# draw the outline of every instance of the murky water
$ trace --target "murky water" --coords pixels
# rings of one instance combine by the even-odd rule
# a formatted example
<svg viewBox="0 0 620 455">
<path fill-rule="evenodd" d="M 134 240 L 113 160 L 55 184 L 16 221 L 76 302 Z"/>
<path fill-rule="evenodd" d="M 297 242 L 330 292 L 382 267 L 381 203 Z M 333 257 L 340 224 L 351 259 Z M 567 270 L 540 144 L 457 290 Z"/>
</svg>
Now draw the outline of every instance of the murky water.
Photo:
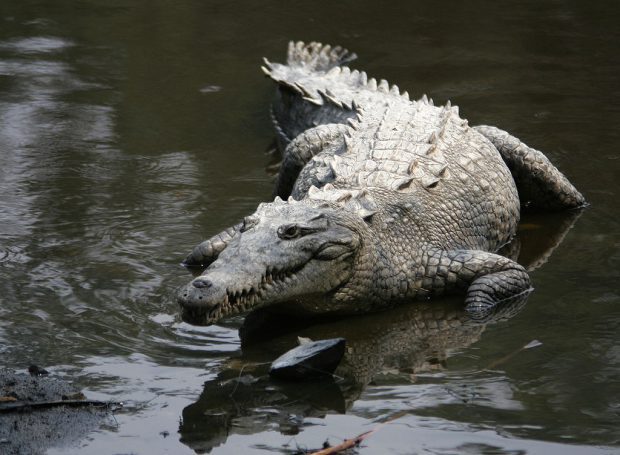
<svg viewBox="0 0 620 455">
<path fill-rule="evenodd" d="M 68 448 L 50 448 L 50 453 L 246 453 L 319 448 L 327 438 L 333 444 L 389 421 L 365 441 L 359 453 L 607 453 L 620 446 L 620 223 L 619 219 L 620 165 L 619 5 L 615 2 L 463 2 L 440 6 L 433 2 L 413 2 L 390 6 L 377 2 L 280 2 L 54 1 L 24 0 L 0 4 L 0 365 L 21 369 L 34 362 L 77 382 L 91 398 L 125 401 L 115 420 Z M 408 306 L 377 315 L 312 324 L 270 341 L 250 340 L 242 349 L 237 332 L 243 317 L 209 328 L 192 327 L 179 321 L 174 292 L 192 276 L 178 264 L 194 244 L 245 216 L 271 195 L 274 155 L 267 153 L 273 140 L 267 109 L 274 89 L 259 73 L 260 57 L 282 60 L 288 39 L 314 39 L 348 46 L 361 56 L 354 65 L 419 95 L 426 92 L 441 103 L 451 98 L 471 124 L 496 124 L 548 154 L 592 203 L 579 217 L 564 214 L 527 217 L 520 228 L 521 262 L 531 266 L 536 289 L 523 311 L 505 321 L 484 326 L 467 321 L 456 300 Z M 339 381 L 290 387 L 267 380 L 265 363 L 294 345 L 295 336 L 347 336 L 351 350 Z M 543 345 L 517 351 L 534 338 Z"/>
</svg>

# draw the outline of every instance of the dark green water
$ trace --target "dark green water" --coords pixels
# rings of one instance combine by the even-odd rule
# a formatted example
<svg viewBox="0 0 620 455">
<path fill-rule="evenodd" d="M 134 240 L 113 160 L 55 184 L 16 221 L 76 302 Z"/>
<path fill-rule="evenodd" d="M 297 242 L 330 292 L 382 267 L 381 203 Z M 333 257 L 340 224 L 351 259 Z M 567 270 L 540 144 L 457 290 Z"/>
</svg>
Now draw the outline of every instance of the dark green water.
<svg viewBox="0 0 620 455">
<path fill-rule="evenodd" d="M 0 3 L 0 366 L 22 369 L 34 362 L 77 382 L 91 398 L 125 401 L 125 408 L 109 423 L 68 448 L 51 448 L 49 453 L 251 453 L 316 448 L 367 431 L 385 419 L 394 419 L 366 440 L 359 453 L 545 453 L 612 453 L 620 447 L 620 127 L 620 5 L 616 2 L 539 1 L 517 2 L 376 2 L 72 1 L 19 1 Z M 451 99 L 471 123 L 500 126 L 545 152 L 592 203 L 577 219 L 558 214 L 525 219 L 520 236 L 522 262 L 543 264 L 531 272 L 536 288 L 523 312 L 502 323 L 480 326 L 465 322 L 456 301 L 401 308 L 379 315 L 314 325 L 268 342 L 254 342 L 242 350 L 237 333 L 243 317 L 204 329 L 179 322 L 175 291 L 192 276 L 178 264 L 195 243 L 242 218 L 271 195 L 274 156 L 267 153 L 273 140 L 267 109 L 274 89 L 258 70 L 262 55 L 279 62 L 289 39 L 317 40 L 347 46 L 361 56 L 354 66 L 395 83 L 419 97 L 425 92 L 441 103 Z M 345 335 L 350 341 L 350 372 L 345 382 L 289 387 L 266 380 L 264 364 L 292 346 L 297 334 L 315 337 Z M 535 338 L 543 345 L 504 358 Z"/>
</svg>

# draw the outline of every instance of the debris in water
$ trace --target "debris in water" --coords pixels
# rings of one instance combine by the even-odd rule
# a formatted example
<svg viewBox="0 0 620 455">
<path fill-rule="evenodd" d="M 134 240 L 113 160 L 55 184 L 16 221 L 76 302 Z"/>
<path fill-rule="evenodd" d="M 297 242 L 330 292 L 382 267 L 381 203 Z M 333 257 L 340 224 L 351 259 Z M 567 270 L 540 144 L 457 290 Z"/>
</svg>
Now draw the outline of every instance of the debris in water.
<svg viewBox="0 0 620 455">
<path fill-rule="evenodd" d="M 217 85 L 208 85 L 204 87 L 203 86 L 200 90 L 200 93 L 213 93 L 218 92 L 222 90 L 222 87 Z"/>
<path fill-rule="evenodd" d="M 313 341 L 301 339 L 302 345 L 288 351 L 277 359 L 271 365 L 269 374 L 273 377 L 290 380 L 301 380 L 332 375 L 344 355 L 346 342 L 345 338 L 334 338 L 325 340 Z"/>
<path fill-rule="evenodd" d="M 36 365 L 30 365 L 28 369 L 29 374 L 32 376 L 39 376 L 48 375 L 49 373 L 48 371 Z"/>
<path fill-rule="evenodd" d="M 542 345 L 542 342 L 541 342 L 537 340 L 532 340 L 532 341 L 525 345 L 522 349 L 528 349 L 540 346 Z"/>
<path fill-rule="evenodd" d="M 541 346 L 543 343 L 537 340 L 533 340 L 509 354 L 493 362 L 486 367 L 485 370 L 493 369 L 499 365 L 504 363 L 509 360 L 521 351 Z"/>
</svg>

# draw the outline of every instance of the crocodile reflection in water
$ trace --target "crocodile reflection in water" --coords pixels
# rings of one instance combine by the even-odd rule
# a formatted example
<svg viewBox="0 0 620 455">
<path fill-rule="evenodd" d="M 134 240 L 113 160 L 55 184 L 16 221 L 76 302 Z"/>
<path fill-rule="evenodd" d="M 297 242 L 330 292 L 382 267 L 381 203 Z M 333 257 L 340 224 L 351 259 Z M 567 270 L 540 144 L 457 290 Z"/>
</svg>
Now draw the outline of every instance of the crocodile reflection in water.
<svg viewBox="0 0 620 455">
<path fill-rule="evenodd" d="M 463 311 L 460 299 L 406 305 L 387 311 L 313 325 L 306 321 L 295 327 L 289 315 L 285 315 L 285 324 L 281 323 L 281 315 L 273 314 L 273 307 L 248 314 L 240 331 L 243 347 L 241 356 L 230 360 L 217 377 L 205 383 L 204 389 L 198 400 L 183 410 L 180 428 L 181 440 L 195 451 L 208 451 L 224 443 L 230 434 L 258 433 L 268 428 L 292 435 L 299 432 L 304 419 L 310 417 L 322 418 L 329 413 L 345 413 L 358 398 L 369 383 L 384 374 L 396 374 L 395 380 L 401 383 L 415 382 L 415 375 L 447 368 L 451 352 L 468 347 L 479 340 L 487 325 L 501 322 L 515 315 L 524 306 L 525 300 L 516 301 L 484 321 L 474 321 Z M 283 352 L 294 346 L 297 335 L 318 339 L 341 337 L 347 338 L 347 352 L 334 380 L 289 384 L 271 380 L 267 373 L 270 362 Z M 524 219 L 518 237 L 504 253 L 514 258 L 518 257 L 528 270 L 534 270 L 545 261 L 571 228 L 581 212 L 571 212 L 563 214 L 530 216 Z M 278 334 L 278 329 L 289 332 L 267 341 L 259 341 Z"/>
<path fill-rule="evenodd" d="M 401 372 L 408 376 L 443 366 L 450 350 L 467 346 L 478 340 L 486 325 L 470 319 L 456 300 L 453 305 L 443 303 L 405 305 L 383 313 L 349 318 L 335 322 L 315 325 L 264 343 L 247 343 L 240 358 L 231 360 L 225 369 L 213 380 L 207 382 L 198 401 L 184 409 L 180 428 L 181 440 L 195 450 L 209 450 L 223 443 L 230 433 L 255 433 L 269 428 L 276 429 L 285 434 L 297 434 L 304 417 L 324 417 L 327 412 L 344 413 L 358 397 L 375 375 L 387 370 Z M 340 336 L 348 339 L 345 357 L 335 374 L 336 380 L 312 381 L 304 383 L 288 383 L 271 380 L 267 373 L 269 362 L 294 345 L 296 333 L 318 340 Z M 266 323 L 272 330 L 282 319 L 259 310 L 246 318 L 245 331 L 264 333 Z M 264 323 L 248 329 L 247 325 L 258 319 Z"/>
</svg>

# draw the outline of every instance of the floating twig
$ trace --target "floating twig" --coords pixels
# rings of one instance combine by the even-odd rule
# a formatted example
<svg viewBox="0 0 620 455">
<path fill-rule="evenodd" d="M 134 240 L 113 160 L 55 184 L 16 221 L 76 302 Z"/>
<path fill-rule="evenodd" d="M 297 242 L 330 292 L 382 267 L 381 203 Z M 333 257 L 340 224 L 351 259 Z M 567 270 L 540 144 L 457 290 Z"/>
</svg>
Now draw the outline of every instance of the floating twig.
<svg viewBox="0 0 620 455">
<path fill-rule="evenodd" d="M 484 370 L 488 370 L 492 369 L 501 364 L 509 360 L 521 351 L 537 347 L 542 345 L 542 342 L 537 340 L 533 340 L 509 354 L 495 361 L 490 363 Z"/>
<path fill-rule="evenodd" d="M 375 426 L 374 428 L 355 437 L 350 439 L 346 439 L 341 443 L 335 446 L 327 447 L 318 451 L 313 452 L 309 455 L 328 455 L 335 454 L 360 445 L 364 440 L 384 426 L 407 414 L 407 411 L 401 411 L 392 415 L 391 417 Z"/>
<path fill-rule="evenodd" d="M 374 430 L 370 430 L 355 437 L 356 438 L 346 439 L 341 443 L 335 446 L 328 447 L 311 453 L 310 455 L 328 455 L 337 453 L 345 450 L 351 448 L 358 446 L 364 439 L 374 432 Z"/>
</svg>

